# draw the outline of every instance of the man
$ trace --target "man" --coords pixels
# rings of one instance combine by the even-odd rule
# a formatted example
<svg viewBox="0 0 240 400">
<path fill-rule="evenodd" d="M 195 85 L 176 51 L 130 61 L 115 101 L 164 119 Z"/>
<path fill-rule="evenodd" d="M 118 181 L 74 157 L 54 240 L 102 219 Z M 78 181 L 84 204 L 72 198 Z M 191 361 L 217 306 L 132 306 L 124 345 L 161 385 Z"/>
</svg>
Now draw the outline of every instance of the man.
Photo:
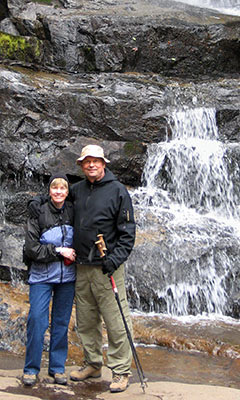
<svg viewBox="0 0 240 400">
<path fill-rule="evenodd" d="M 132 356 L 130 347 L 121 315 L 110 284 L 109 278 L 112 274 L 117 286 L 125 318 L 131 330 L 131 322 L 124 281 L 124 268 L 123 263 L 128 257 L 133 247 L 135 239 L 135 224 L 131 199 L 126 189 L 106 167 L 106 164 L 110 162 L 104 155 L 103 149 L 96 145 L 88 145 L 83 148 L 81 154 L 77 161 L 85 175 L 85 179 L 72 186 L 71 194 L 74 205 L 74 247 L 76 251 L 77 272 L 76 289 L 76 309 L 77 329 L 83 345 L 85 358 L 83 366 L 79 370 L 71 372 L 70 379 L 77 381 L 81 381 L 90 377 L 94 378 L 100 377 L 103 363 L 102 350 L 102 318 L 106 326 L 108 338 L 107 365 L 112 371 L 112 381 L 110 385 L 110 392 L 122 392 L 128 387 Z M 97 234 L 102 234 L 106 245 L 106 257 L 102 259 L 95 243 L 98 239 Z"/>
</svg>

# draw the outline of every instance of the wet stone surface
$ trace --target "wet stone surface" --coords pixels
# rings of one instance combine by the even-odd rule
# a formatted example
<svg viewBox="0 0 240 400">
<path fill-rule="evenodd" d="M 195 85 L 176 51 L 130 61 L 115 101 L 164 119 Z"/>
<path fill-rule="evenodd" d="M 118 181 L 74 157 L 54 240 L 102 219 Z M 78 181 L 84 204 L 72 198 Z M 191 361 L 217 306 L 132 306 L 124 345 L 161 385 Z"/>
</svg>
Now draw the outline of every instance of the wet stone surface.
<svg viewBox="0 0 240 400">
<path fill-rule="evenodd" d="M 240 326 L 237 321 L 203 320 L 183 321 L 164 316 L 144 316 L 133 314 L 134 341 L 143 345 L 137 345 L 137 350 L 144 373 L 149 382 L 175 382 L 193 384 L 203 384 L 223 386 L 232 388 L 240 389 L 240 357 L 238 352 L 240 343 Z M 0 327 L 2 334 L 0 341 L 2 345 L 0 353 L 0 370 L 18 370 L 19 387 L 7 387 L 7 393 L 33 396 L 46 400 L 96 399 L 98 394 L 108 390 L 108 386 L 112 374 L 108 371 L 107 381 L 105 378 L 77 383 L 69 381 L 69 385 L 65 387 L 53 384 L 53 379 L 47 376 L 47 372 L 48 360 L 48 353 L 44 350 L 42 359 L 41 380 L 34 388 L 25 388 L 20 383 L 24 361 L 24 342 L 27 314 L 29 306 L 26 286 L 17 288 L 7 284 L 0 284 L 0 305 L 4 311 L 0 319 Z M 70 322 L 69 336 L 69 351 L 67 363 L 67 374 L 81 364 L 83 355 L 75 329 L 74 313 Z M 131 383 L 139 383 L 139 378 L 133 362 Z M 104 342 L 106 342 L 106 334 L 103 330 Z M 149 345 L 155 342 L 158 346 Z"/>
<path fill-rule="evenodd" d="M 234 360 L 221 357 L 208 356 L 202 354 L 181 352 L 158 348 L 138 348 L 138 355 L 145 374 L 149 382 L 155 382 L 160 381 L 207 385 L 222 386 L 240 389 L 240 360 Z M 32 388 L 26 388 L 21 385 L 17 387 L 7 387 L 7 393 L 30 396 L 35 396 L 41 399 L 56 400 L 71 400 L 75 399 L 82 400 L 95 400 L 99 394 L 108 390 L 110 376 L 110 372 L 107 377 L 109 380 L 105 380 L 105 376 L 101 379 L 90 379 L 84 382 L 75 383 L 70 381 L 67 387 L 53 384 L 53 379 L 44 374 L 41 378 L 39 383 Z M 5 352 L 0 352 L 0 368 L 13 369 L 17 367 L 21 370 L 24 360 L 9 353 Z M 131 379 L 131 383 L 139 383 L 137 371 L 133 367 L 133 375 Z M 75 367 L 67 367 L 68 373 Z"/>
<path fill-rule="evenodd" d="M 99 383 L 91 382 L 75 385 L 74 387 L 69 385 L 66 389 L 62 387 L 54 385 L 51 387 L 48 385 L 46 381 L 44 381 L 38 384 L 37 384 L 35 388 L 28 388 L 21 386 L 18 388 L 8 388 L 8 393 L 25 395 L 28 396 L 35 396 L 42 399 L 55 400 L 72 400 L 77 398 L 79 400 L 85 400 L 89 399 L 93 400 L 97 399 L 97 395 L 102 392 L 107 390 L 108 384 L 104 381 Z"/>
</svg>

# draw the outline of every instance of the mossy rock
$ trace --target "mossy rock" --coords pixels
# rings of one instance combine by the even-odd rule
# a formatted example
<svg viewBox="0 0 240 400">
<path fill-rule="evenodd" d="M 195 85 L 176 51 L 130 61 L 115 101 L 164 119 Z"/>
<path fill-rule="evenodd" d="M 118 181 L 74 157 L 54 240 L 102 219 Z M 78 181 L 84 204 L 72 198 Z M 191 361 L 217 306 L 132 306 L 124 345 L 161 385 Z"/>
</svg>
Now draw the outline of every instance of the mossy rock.
<svg viewBox="0 0 240 400">
<path fill-rule="evenodd" d="M 52 5 L 52 0 L 33 0 L 33 2 L 38 3 L 40 3 L 48 5 Z"/>
<path fill-rule="evenodd" d="M 41 48 L 42 50 L 42 43 L 37 38 L 31 37 L 16 36 L 5 33 L 0 31 L 0 59 L 5 59 L 18 60 L 18 61 L 31 63 L 32 62 L 39 62 L 41 58 L 42 53 Z"/>
<path fill-rule="evenodd" d="M 142 154 L 146 152 L 146 145 L 143 143 L 139 141 L 132 141 L 134 142 L 129 142 L 125 143 L 124 147 L 124 151 L 126 155 L 130 157 L 135 155 Z"/>
</svg>

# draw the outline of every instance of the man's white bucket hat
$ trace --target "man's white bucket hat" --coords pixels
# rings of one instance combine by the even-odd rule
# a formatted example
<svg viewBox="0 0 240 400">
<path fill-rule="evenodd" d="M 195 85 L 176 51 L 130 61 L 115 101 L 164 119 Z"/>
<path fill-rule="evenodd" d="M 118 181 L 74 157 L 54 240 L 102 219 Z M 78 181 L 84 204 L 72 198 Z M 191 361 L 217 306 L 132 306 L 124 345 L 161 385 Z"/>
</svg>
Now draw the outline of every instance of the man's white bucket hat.
<svg viewBox="0 0 240 400">
<path fill-rule="evenodd" d="M 79 164 L 87 157 L 89 156 L 97 158 L 101 158 L 107 163 L 111 162 L 106 158 L 105 159 L 103 148 L 97 145 L 88 145 L 84 147 L 83 148 L 80 156 L 76 161 L 76 163 Z"/>
</svg>

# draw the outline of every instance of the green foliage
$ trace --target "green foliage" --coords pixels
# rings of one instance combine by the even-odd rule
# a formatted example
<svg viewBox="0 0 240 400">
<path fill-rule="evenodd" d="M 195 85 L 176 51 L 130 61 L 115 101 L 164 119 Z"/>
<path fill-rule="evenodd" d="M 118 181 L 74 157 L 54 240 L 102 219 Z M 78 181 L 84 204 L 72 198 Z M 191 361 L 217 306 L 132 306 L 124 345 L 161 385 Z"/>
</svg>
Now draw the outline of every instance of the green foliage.
<svg viewBox="0 0 240 400">
<path fill-rule="evenodd" d="M 0 32 L 0 54 L 10 58 L 17 52 L 23 52 L 26 46 L 26 40 L 23 38 L 19 37 L 15 37 L 11 35 L 4 33 Z"/>
<path fill-rule="evenodd" d="M 0 31 L 0 58 L 16 59 L 22 61 L 28 61 L 30 62 L 35 60 L 33 59 L 39 58 L 41 54 L 40 47 L 40 41 L 35 38 L 29 39 L 24 37 L 11 35 Z"/>
<path fill-rule="evenodd" d="M 132 141 L 134 142 L 129 142 L 125 143 L 124 147 L 124 151 L 127 156 L 132 156 L 139 153 L 142 153 L 142 146 L 141 142 L 137 141 Z"/>
<path fill-rule="evenodd" d="M 38 3 L 42 3 L 50 5 L 52 4 L 52 0 L 32 0 L 33 2 Z"/>
</svg>

